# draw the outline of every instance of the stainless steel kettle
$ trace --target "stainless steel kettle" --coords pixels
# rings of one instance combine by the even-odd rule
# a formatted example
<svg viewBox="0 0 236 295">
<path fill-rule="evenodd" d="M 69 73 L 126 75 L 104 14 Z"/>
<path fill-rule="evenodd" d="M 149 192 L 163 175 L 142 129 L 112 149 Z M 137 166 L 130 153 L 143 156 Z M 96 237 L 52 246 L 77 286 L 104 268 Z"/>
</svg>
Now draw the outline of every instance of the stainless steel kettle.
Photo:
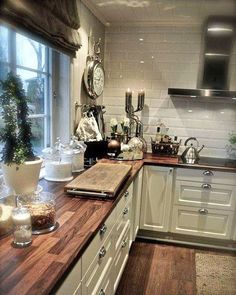
<svg viewBox="0 0 236 295">
<path fill-rule="evenodd" d="M 195 163 L 199 160 L 199 155 L 200 151 L 204 148 L 204 145 L 199 149 L 198 150 L 199 144 L 198 140 L 194 137 L 190 137 L 185 141 L 184 145 L 187 146 L 188 142 L 191 141 L 196 141 L 197 145 L 197 147 L 194 147 L 192 142 L 191 145 L 187 147 L 181 156 L 182 159 L 184 163 L 194 164 Z"/>
</svg>

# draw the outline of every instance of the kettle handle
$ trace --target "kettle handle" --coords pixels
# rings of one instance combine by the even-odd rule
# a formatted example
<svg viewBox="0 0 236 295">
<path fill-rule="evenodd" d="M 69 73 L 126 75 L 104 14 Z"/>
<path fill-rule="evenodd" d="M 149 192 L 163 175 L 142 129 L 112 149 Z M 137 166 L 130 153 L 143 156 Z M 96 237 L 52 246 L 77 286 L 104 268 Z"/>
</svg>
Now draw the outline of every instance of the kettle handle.
<svg viewBox="0 0 236 295">
<path fill-rule="evenodd" d="M 189 141 L 191 140 L 195 140 L 197 142 L 197 146 L 199 146 L 199 143 L 197 139 L 195 138 L 197 137 L 191 137 L 187 139 L 184 144 L 186 146 Z"/>
</svg>

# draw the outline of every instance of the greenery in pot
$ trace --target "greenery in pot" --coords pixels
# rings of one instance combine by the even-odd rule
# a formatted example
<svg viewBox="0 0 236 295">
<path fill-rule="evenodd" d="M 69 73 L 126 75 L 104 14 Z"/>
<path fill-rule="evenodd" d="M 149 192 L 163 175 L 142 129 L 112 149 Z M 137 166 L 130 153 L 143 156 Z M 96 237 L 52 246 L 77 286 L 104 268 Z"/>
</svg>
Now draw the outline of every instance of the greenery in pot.
<svg viewBox="0 0 236 295">
<path fill-rule="evenodd" d="M 19 76 L 15 75 L 11 72 L 9 72 L 5 81 L 0 81 L 1 85 L 0 105 L 2 109 L 1 113 L 4 121 L 4 126 L 0 133 L 0 141 L 4 143 L 4 146 L 2 152 L 2 160 L 5 164 L 9 165 L 12 163 L 19 165 L 27 161 L 31 161 L 36 159 L 34 154 L 32 145 L 31 140 L 32 139 L 31 124 L 29 120 L 29 109 L 27 103 L 27 98 L 24 91 L 22 82 Z"/>
<path fill-rule="evenodd" d="M 229 140 L 230 144 L 235 145 L 236 145 L 236 133 L 232 133 L 230 134 L 229 135 Z"/>
</svg>

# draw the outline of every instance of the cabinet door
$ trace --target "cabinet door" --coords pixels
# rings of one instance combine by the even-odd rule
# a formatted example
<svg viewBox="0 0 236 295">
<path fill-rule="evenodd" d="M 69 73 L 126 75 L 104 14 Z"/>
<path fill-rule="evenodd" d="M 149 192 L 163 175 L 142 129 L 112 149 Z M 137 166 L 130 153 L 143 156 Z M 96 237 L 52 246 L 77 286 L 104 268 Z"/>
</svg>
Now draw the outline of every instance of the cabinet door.
<svg viewBox="0 0 236 295">
<path fill-rule="evenodd" d="M 171 205 L 172 190 L 173 168 L 168 167 L 146 166 L 144 169 L 143 181 L 142 196 L 141 210 L 140 223 L 140 228 L 146 230 L 158 231 L 167 232 L 169 228 L 170 207 Z"/>
<path fill-rule="evenodd" d="M 139 229 L 140 215 L 141 198 L 142 192 L 142 185 L 143 171 L 143 167 L 139 172 L 138 176 L 136 177 L 134 181 L 133 200 L 133 204 L 131 221 L 132 229 L 131 233 L 132 237 L 132 241 L 134 241 L 137 235 L 138 229 Z"/>
<path fill-rule="evenodd" d="M 236 226 L 235 224 L 234 229 L 233 238 L 232 238 L 235 242 L 236 240 Z"/>
</svg>

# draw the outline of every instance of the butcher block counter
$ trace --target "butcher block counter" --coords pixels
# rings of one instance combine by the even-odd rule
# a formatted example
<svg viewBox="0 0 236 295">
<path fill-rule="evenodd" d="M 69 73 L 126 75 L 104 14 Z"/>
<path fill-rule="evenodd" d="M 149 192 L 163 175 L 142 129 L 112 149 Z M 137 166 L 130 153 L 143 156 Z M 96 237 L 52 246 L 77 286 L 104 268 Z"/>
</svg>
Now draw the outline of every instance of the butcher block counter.
<svg viewBox="0 0 236 295">
<path fill-rule="evenodd" d="M 115 198 L 107 200 L 89 199 L 78 198 L 67 195 L 64 191 L 65 182 L 61 183 L 42 180 L 40 182 L 45 191 L 51 192 L 56 195 L 56 201 L 57 219 L 60 226 L 56 231 L 46 234 L 33 236 L 33 241 L 31 246 L 22 249 L 12 248 L 12 234 L 0 239 L 0 295 L 7 294 L 21 295 L 28 294 L 32 295 L 37 294 L 53 294 L 57 286 L 63 279 L 76 262 L 81 256 L 92 240 L 105 220 L 109 215 L 127 188 L 143 165 L 147 164 L 171 166 L 176 167 L 188 167 L 188 165 L 178 163 L 178 158 L 161 158 L 147 154 L 144 160 L 125 162 L 132 165 L 132 169 L 129 176 L 120 189 Z M 236 172 L 236 167 L 211 167 L 225 171 Z M 112 161 L 103 159 L 101 162 L 111 163 Z M 113 161 L 118 164 L 120 162 Z"/>
</svg>

